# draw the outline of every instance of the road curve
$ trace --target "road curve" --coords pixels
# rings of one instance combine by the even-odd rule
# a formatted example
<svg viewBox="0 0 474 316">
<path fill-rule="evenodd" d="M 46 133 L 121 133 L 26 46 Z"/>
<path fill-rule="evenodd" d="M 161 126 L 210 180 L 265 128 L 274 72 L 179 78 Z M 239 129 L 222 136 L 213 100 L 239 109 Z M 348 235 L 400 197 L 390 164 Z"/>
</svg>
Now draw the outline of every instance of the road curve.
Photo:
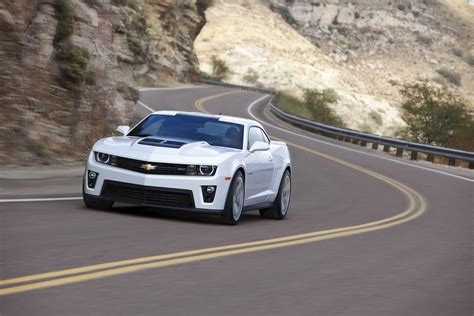
<svg viewBox="0 0 474 316">
<path fill-rule="evenodd" d="M 203 314 L 392 315 L 472 315 L 472 194 L 473 190 L 472 173 L 438 169 L 433 167 L 401 164 L 346 144 L 333 143 L 279 122 L 266 109 L 268 98 L 258 94 L 212 87 L 180 90 L 148 90 L 142 92 L 143 109 L 173 109 L 250 116 L 262 121 L 272 137 L 288 141 L 295 167 L 290 218 L 281 222 L 260 219 L 255 213 L 247 213 L 238 227 L 218 226 L 213 219 L 172 214 L 163 211 L 123 206 L 108 212 L 89 211 L 78 201 L 47 201 L 39 203 L 0 203 L 2 250 L 0 292 L 0 311 L 6 315 L 40 314 L 51 315 L 78 314 L 158 314 L 162 315 Z"/>
</svg>

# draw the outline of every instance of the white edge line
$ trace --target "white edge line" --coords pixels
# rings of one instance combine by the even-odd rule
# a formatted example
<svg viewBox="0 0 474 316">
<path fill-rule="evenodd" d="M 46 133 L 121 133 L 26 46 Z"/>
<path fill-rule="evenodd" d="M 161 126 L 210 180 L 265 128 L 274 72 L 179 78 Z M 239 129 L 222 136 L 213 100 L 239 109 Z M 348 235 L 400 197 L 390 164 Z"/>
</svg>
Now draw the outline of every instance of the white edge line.
<svg viewBox="0 0 474 316">
<path fill-rule="evenodd" d="M 153 109 L 142 102 L 141 101 L 137 101 L 137 104 L 141 106 L 152 113 L 157 111 L 154 110 Z"/>
<path fill-rule="evenodd" d="M 263 124 L 282 131 L 291 134 L 298 136 L 317 142 L 323 143 L 331 146 L 358 153 L 378 158 L 387 160 L 401 164 L 437 173 L 457 178 L 471 182 L 474 182 L 474 180 L 460 176 L 455 175 L 441 171 L 436 170 L 408 163 L 390 158 L 377 155 L 365 152 L 342 146 L 303 135 L 284 129 L 275 125 L 262 120 L 255 116 L 252 112 L 252 108 L 259 102 L 264 99 L 268 97 L 268 94 L 254 101 L 248 106 L 247 111 L 250 116 L 257 121 L 261 122 Z M 40 198 L 18 199 L 0 199 L 0 203 L 9 203 L 32 202 L 62 201 L 79 200 L 83 197 L 62 197 L 60 198 Z M 155 111 L 142 102 L 137 100 L 137 104 L 138 104 L 151 112 L 155 112 Z"/>
<path fill-rule="evenodd" d="M 204 88 L 208 86 L 185 86 L 183 87 L 169 87 L 151 88 L 139 88 L 138 90 L 139 92 L 154 91 L 159 91 L 164 90 L 162 91 L 173 90 L 191 89 Z"/>
<path fill-rule="evenodd" d="M 314 138 L 304 135 L 299 134 L 282 128 L 261 119 L 260 119 L 252 113 L 253 107 L 261 100 L 269 95 L 265 95 L 264 97 L 260 98 L 253 102 L 248 106 L 247 111 L 250 116 L 257 121 L 261 122 L 263 124 L 271 127 L 285 132 L 291 134 L 311 140 L 317 142 L 326 144 L 331 146 L 350 151 L 382 159 L 413 167 L 428 171 L 468 181 L 469 182 L 474 182 L 474 179 L 472 179 L 433 169 L 413 164 L 387 157 L 377 155 L 370 153 L 365 152 L 335 144 L 325 141 Z"/>
<path fill-rule="evenodd" d="M 62 197 L 58 198 L 35 198 L 15 199 L 0 199 L 0 203 L 6 203 L 25 202 L 38 202 L 57 201 L 65 201 L 76 200 L 80 200 L 83 198 L 81 197 Z"/>
</svg>

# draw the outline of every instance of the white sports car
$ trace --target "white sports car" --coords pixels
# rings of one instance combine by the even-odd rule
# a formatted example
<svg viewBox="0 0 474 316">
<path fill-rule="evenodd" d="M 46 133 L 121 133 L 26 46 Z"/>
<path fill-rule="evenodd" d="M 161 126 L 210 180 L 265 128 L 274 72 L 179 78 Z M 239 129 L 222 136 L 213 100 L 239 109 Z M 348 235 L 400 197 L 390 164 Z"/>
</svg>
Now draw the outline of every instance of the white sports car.
<svg viewBox="0 0 474 316">
<path fill-rule="evenodd" d="M 288 149 L 285 143 L 277 141 L 271 141 L 261 125 L 256 121 L 234 117 L 196 113 L 168 111 L 158 111 L 148 116 L 132 129 L 127 126 L 119 126 L 116 130 L 125 136 L 104 138 L 96 142 L 89 154 L 84 175 L 83 194 L 84 201 L 87 207 L 103 209 L 112 207 L 115 202 L 219 214 L 225 223 L 233 225 L 238 223 L 243 210 L 260 209 L 260 215 L 266 218 L 282 219 L 286 217 L 290 202 L 292 166 Z"/>
</svg>

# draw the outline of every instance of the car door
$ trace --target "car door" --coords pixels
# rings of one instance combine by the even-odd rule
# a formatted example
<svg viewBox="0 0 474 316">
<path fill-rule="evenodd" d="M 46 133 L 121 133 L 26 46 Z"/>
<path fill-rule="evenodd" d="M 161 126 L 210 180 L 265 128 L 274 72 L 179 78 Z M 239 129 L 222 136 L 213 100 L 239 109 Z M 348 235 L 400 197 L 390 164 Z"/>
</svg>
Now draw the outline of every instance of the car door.
<svg viewBox="0 0 474 316">
<path fill-rule="evenodd" d="M 251 205 L 261 203 L 266 201 L 271 193 L 270 189 L 274 171 L 273 155 L 269 149 L 264 151 L 259 151 L 251 152 L 249 151 L 245 162 L 247 170 L 246 189 L 246 196 L 245 205 Z M 270 141 L 261 128 L 256 126 L 250 126 L 248 133 L 248 139 L 247 150 L 249 150 L 256 141 L 261 141 L 270 144 Z"/>
</svg>

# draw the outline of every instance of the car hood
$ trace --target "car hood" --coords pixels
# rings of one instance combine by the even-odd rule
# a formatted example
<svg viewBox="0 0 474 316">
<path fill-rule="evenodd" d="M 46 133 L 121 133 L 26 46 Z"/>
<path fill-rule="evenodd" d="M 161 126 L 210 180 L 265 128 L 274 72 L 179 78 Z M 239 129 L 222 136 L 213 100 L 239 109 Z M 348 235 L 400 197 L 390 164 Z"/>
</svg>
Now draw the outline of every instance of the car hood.
<svg viewBox="0 0 474 316">
<path fill-rule="evenodd" d="M 149 144 L 148 140 L 155 140 L 152 138 L 122 136 L 120 137 L 110 137 L 99 140 L 93 147 L 93 151 L 101 152 L 109 154 L 128 158 L 153 162 L 177 163 L 192 164 L 216 164 L 241 151 L 241 150 L 224 147 L 212 146 L 203 141 L 197 142 L 187 142 L 183 141 L 184 144 L 177 148 L 171 148 L 157 144 Z"/>
</svg>

